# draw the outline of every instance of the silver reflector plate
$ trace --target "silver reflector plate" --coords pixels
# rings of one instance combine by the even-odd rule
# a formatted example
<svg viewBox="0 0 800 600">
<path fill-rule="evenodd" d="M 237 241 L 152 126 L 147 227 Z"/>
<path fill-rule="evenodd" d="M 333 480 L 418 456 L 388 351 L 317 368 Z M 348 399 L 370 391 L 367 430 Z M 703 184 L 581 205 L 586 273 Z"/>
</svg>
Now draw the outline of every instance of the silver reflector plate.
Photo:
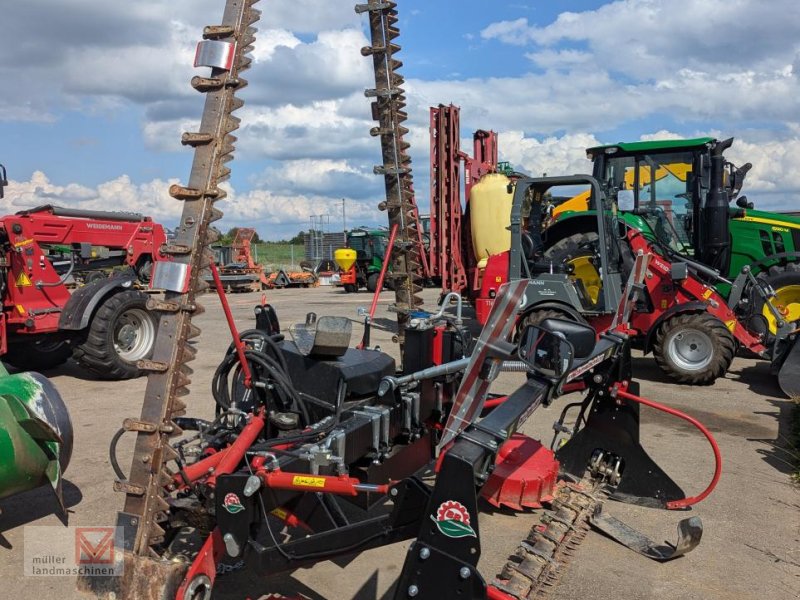
<svg viewBox="0 0 800 600">
<path fill-rule="evenodd" d="M 188 291 L 190 270 L 189 265 L 181 263 L 177 263 L 166 261 L 156 261 L 154 267 L 150 285 L 150 289 L 164 290 L 179 293 L 185 293 Z"/>
<path fill-rule="evenodd" d="M 222 69 L 230 71 L 232 67 L 235 51 L 235 44 L 231 42 L 220 41 L 216 40 L 203 40 L 198 43 L 194 63 L 194 67 L 209 67 Z"/>
</svg>

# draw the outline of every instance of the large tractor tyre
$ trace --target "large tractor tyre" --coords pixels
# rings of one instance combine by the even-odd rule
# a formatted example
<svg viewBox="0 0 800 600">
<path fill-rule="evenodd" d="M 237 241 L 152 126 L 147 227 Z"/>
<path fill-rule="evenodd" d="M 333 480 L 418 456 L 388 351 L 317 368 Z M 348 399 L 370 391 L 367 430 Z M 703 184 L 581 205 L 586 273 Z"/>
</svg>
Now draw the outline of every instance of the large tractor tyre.
<svg viewBox="0 0 800 600">
<path fill-rule="evenodd" d="M 558 241 L 547 249 L 544 254 L 545 260 L 551 262 L 555 265 L 567 265 L 572 268 L 571 279 L 580 281 L 586 294 L 587 303 L 591 306 L 596 306 L 601 298 L 602 282 L 599 269 L 597 265 L 598 245 L 598 234 L 594 232 L 587 232 L 573 234 Z"/>
<path fill-rule="evenodd" d="M 157 331 L 157 319 L 146 309 L 147 295 L 135 290 L 127 290 L 112 295 L 105 299 L 97 310 L 90 324 L 86 340 L 75 349 L 75 359 L 85 368 L 100 379 L 117 380 L 134 378 L 142 374 L 136 365 L 137 361 L 151 358 Z"/>
<path fill-rule="evenodd" d="M 772 266 L 768 272 L 759 274 L 759 278 L 770 285 L 775 292 L 775 296 L 770 300 L 770 304 L 778 310 L 784 320 L 790 323 L 800 321 L 800 263 L 789 263 L 783 266 Z M 760 295 L 755 297 L 754 301 L 756 314 L 763 316 L 766 321 L 770 338 L 777 333 L 777 320 L 767 304 Z"/>
<path fill-rule="evenodd" d="M 656 333 L 653 351 L 655 360 L 662 371 L 677 382 L 696 385 L 707 385 L 712 383 L 718 378 L 724 376 L 731 364 L 736 350 L 736 344 L 734 338 L 723 322 L 707 313 L 680 314 L 670 318 L 660 326 Z"/>
<path fill-rule="evenodd" d="M 358 292 L 358 286 L 355 284 L 344 284 L 343 287 L 345 293 L 354 293 Z"/>
<path fill-rule="evenodd" d="M 379 273 L 373 273 L 368 276 L 366 284 L 367 289 L 370 293 L 374 293 L 378 287 Z"/>
<path fill-rule="evenodd" d="M 34 340 L 16 343 L 10 346 L 7 354 L 2 357 L 3 361 L 22 371 L 46 371 L 62 365 L 72 357 L 73 349 L 69 342 L 64 340 L 54 340 L 45 337 Z"/>
</svg>

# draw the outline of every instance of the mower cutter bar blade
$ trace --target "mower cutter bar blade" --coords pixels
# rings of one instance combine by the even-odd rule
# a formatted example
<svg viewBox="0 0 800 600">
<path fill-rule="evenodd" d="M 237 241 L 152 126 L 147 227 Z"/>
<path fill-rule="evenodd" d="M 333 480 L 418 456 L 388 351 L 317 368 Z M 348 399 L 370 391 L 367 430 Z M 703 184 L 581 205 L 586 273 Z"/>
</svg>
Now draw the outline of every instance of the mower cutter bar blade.
<svg viewBox="0 0 800 600">
<path fill-rule="evenodd" d="M 668 543 L 659 545 L 643 534 L 614 517 L 602 512 L 602 505 L 598 505 L 593 516 L 588 520 L 593 527 L 621 544 L 650 559 L 662 562 L 668 561 L 683 555 L 694 549 L 700 542 L 703 530 L 702 523 L 699 517 L 692 517 L 681 520 L 678 524 L 678 542 L 673 545 Z"/>
</svg>

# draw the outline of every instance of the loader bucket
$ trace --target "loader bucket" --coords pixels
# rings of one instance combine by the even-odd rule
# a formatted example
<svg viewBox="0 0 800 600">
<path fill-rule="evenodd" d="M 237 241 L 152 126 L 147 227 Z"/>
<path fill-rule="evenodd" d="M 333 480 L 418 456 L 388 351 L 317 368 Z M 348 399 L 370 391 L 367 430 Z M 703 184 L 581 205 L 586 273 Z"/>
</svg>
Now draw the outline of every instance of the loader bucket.
<svg viewBox="0 0 800 600">
<path fill-rule="evenodd" d="M 800 398 L 800 335 L 796 335 L 788 351 L 778 372 L 778 382 L 781 389 L 789 398 Z"/>
<path fill-rule="evenodd" d="M 71 456 L 73 440 L 73 429 L 66 406 L 53 385 L 43 376 L 37 373 L 24 373 L 9 375 L 0 365 L 0 499 L 45 485 L 50 485 L 56 494 L 62 513 L 64 508 L 61 494 L 62 474 L 67 467 Z"/>
</svg>

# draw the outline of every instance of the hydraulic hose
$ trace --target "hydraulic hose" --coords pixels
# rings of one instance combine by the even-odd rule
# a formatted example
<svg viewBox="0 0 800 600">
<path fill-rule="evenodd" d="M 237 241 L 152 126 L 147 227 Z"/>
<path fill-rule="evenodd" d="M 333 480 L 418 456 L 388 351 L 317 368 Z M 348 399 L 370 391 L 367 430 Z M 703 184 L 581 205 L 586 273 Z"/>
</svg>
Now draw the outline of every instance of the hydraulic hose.
<svg viewBox="0 0 800 600">
<path fill-rule="evenodd" d="M 716 486 L 720 478 L 722 469 L 722 460 L 720 451 L 716 441 L 710 431 L 701 423 L 692 417 L 682 412 L 651 400 L 646 399 L 623 390 L 616 390 L 619 397 L 639 403 L 682 419 L 688 422 L 698 429 L 705 436 L 712 448 L 715 460 L 715 471 L 712 480 L 704 490 L 699 494 L 695 496 L 667 502 L 665 507 L 671 510 L 684 509 L 698 503 L 707 497 L 713 490 Z"/>
</svg>

